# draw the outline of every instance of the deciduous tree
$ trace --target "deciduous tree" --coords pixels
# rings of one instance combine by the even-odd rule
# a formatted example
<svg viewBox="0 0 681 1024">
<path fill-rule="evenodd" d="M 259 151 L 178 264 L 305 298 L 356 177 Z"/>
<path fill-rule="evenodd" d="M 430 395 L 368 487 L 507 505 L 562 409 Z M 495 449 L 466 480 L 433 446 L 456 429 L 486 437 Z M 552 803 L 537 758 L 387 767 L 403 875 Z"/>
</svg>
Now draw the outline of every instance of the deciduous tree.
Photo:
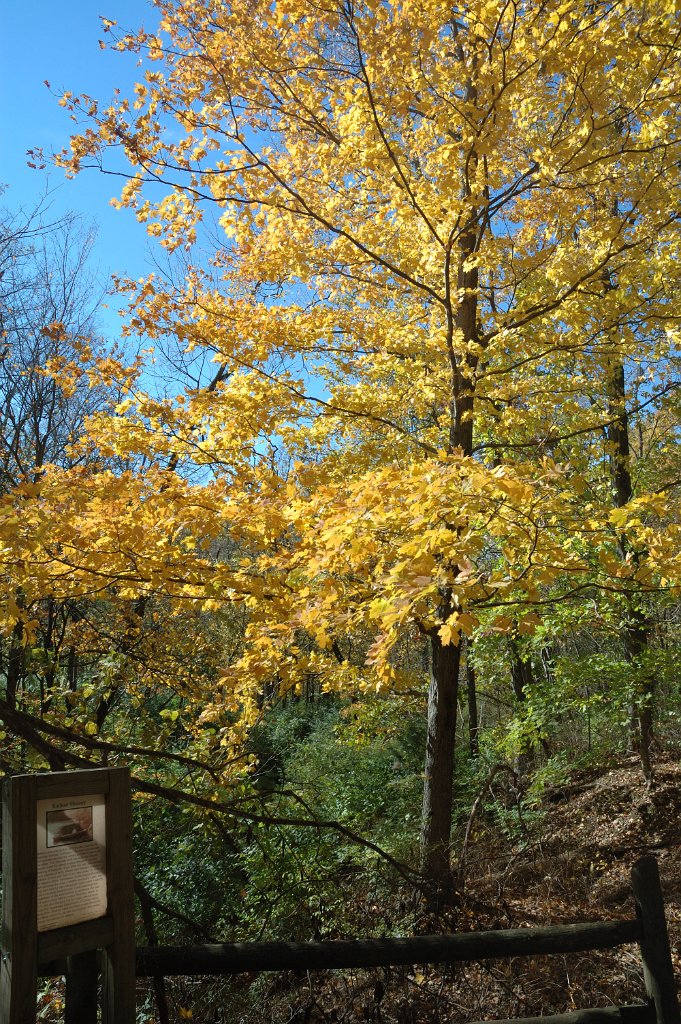
<svg viewBox="0 0 681 1024">
<path fill-rule="evenodd" d="M 660 494 L 633 494 L 616 507 L 585 491 L 584 476 L 570 463 L 571 441 L 613 435 L 623 413 L 612 406 L 612 367 L 658 367 L 676 342 L 679 239 L 675 197 L 679 189 L 679 22 L 671 0 L 645 4 L 550 0 L 538 5 L 492 0 L 465 3 L 279 0 L 275 3 L 157 0 L 159 31 L 117 35 L 113 22 L 104 22 L 112 47 L 138 53 L 144 69 L 134 95 L 104 103 L 66 93 L 61 101 L 86 125 L 58 160 L 71 174 L 93 165 L 128 176 L 120 198 L 170 251 L 202 239 L 202 221 L 214 209 L 222 231 L 209 267 L 191 269 L 182 287 L 169 288 L 158 277 L 130 283 L 131 329 L 211 354 L 220 371 L 214 385 L 161 401 L 132 377 L 116 416 L 94 418 L 90 434 L 103 454 L 141 453 L 154 467 L 144 480 L 132 475 L 116 484 L 132 514 L 115 525 L 104 479 L 79 528 L 50 520 L 50 557 L 40 569 L 78 587 L 100 573 L 119 600 L 151 593 L 209 609 L 229 603 L 249 610 L 244 638 L 214 695 L 191 694 L 196 717 L 229 743 L 237 741 L 257 711 L 264 679 L 284 691 L 314 672 L 328 688 L 397 688 L 414 677 L 396 655 L 406 635 L 418 636 L 431 650 L 422 842 L 422 869 L 439 881 L 447 880 L 460 639 L 484 620 L 489 629 L 530 632 L 547 608 L 595 588 L 626 595 L 679 583 L 675 535 Z M 238 555 L 222 563 L 208 556 L 208 545 L 227 536 Z M 649 375 L 650 407 L 656 409 L 666 385 L 655 369 Z M 68 479 L 46 481 L 40 498 L 54 503 Z M 608 558 L 616 533 L 638 557 Z M 203 466 L 204 482 L 187 483 L 182 471 Z"/>
</svg>

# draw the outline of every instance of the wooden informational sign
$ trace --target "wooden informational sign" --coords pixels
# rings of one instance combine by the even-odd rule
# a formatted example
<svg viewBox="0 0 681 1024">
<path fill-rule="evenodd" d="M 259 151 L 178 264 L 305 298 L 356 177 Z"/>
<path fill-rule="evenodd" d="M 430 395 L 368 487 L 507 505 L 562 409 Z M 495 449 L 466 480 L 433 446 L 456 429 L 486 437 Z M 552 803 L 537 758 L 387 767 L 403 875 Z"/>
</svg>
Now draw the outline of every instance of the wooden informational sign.
<svg viewBox="0 0 681 1024">
<path fill-rule="evenodd" d="M 80 798 L 74 797 L 37 801 L 37 931 L 41 932 L 103 917 L 107 914 L 105 799 L 104 794 L 90 794 Z"/>
<path fill-rule="evenodd" d="M 128 769 L 118 768 L 17 776 L 3 780 L 2 860 L 3 888 L 0 983 L 0 1024 L 35 1024 L 37 974 L 49 965 L 56 974 L 66 974 L 67 983 L 78 975 L 79 956 L 101 949 L 102 983 L 102 1024 L 135 1024 L 135 950 L 130 785 Z M 96 975 L 90 989 L 96 1003 Z"/>
</svg>

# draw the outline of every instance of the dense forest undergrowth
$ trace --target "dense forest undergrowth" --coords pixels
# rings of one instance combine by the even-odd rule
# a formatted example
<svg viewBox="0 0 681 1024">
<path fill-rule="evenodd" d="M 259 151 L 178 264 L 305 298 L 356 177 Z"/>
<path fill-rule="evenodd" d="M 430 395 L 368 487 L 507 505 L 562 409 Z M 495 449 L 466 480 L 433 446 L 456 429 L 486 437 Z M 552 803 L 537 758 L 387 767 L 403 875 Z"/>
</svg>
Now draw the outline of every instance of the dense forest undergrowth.
<svg viewBox="0 0 681 1024">
<path fill-rule="evenodd" d="M 287 850 L 300 872 L 298 888 L 271 850 L 270 871 L 279 875 L 280 890 L 270 889 L 270 913 L 262 918 L 262 936 L 299 939 L 401 935 L 506 928 L 634 917 L 629 871 L 637 858 L 653 852 L 659 862 L 675 971 L 681 971 L 681 767 L 674 751 L 661 752 L 651 785 L 642 780 L 637 760 L 625 754 L 569 771 L 529 802 L 502 781 L 487 788 L 468 841 L 465 879 L 457 875 L 457 890 L 451 903 L 433 912 L 418 889 L 378 863 L 353 863 L 332 867 L 334 842 L 327 847 L 281 838 L 271 844 Z M 639 947 L 624 946 L 616 950 L 456 965 L 348 971 L 244 975 L 232 981 L 192 978 L 167 980 L 165 993 L 172 1020 L 192 1019 L 209 1024 L 323 1022 L 381 1021 L 385 1024 L 429 1024 L 558 1013 L 589 1006 L 619 1005 L 641 1001 L 644 993 Z M 222 925 L 217 938 L 233 940 L 259 934 L 254 918 Z M 255 878 L 242 894 L 244 910 L 254 898 Z M 171 930 L 173 942 L 188 941 L 181 925 Z M 214 880 L 223 891 L 231 880 L 223 876 Z M 141 1020 L 158 1020 L 151 1010 Z M 367 779 L 367 799 L 371 799 L 371 780 Z"/>
</svg>

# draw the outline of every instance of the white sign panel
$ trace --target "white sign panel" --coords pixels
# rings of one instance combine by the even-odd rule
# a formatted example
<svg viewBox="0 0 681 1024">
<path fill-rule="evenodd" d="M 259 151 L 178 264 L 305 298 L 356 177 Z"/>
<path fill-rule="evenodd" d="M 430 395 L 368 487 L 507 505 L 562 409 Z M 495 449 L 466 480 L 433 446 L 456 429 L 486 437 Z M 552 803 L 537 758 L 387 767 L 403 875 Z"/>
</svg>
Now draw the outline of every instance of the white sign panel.
<svg viewBox="0 0 681 1024">
<path fill-rule="evenodd" d="M 102 917 L 107 913 L 107 902 L 105 832 L 105 795 L 97 794 L 92 796 L 57 798 L 37 801 L 37 927 L 40 932 Z"/>
</svg>

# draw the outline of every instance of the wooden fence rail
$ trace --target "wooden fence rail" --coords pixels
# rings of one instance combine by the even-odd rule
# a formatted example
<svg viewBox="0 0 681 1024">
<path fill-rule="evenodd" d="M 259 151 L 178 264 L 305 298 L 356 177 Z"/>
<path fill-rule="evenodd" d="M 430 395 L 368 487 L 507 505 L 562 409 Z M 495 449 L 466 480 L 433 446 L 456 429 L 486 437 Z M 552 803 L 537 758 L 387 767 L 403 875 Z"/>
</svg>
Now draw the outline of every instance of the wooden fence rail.
<svg viewBox="0 0 681 1024">
<path fill-rule="evenodd" d="M 654 1007 L 650 1003 L 616 1007 L 588 1008 L 563 1014 L 539 1017 L 529 1017 L 512 1020 L 499 1020 L 492 1022 L 479 1021 L 474 1024 L 655 1024 L 656 1018 Z"/>
<path fill-rule="evenodd" d="M 637 943 L 641 951 L 646 1001 L 634 1006 L 591 1008 L 550 1017 L 521 1019 L 517 1024 L 676 1024 L 681 1024 L 657 864 L 653 857 L 646 857 L 634 864 L 632 879 L 637 919 L 406 938 L 351 940 L 301 943 L 268 942 L 210 944 L 184 947 L 147 947 L 136 949 L 137 977 L 220 975 L 263 971 L 359 968 L 470 961 L 495 958 L 576 952 L 616 947 L 628 943 Z M 93 958 L 73 958 L 67 973 L 66 1024 L 96 1024 L 97 976 Z M 42 964 L 41 974 L 64 973 L 62 964 Z"/>
<path fill-rule="evenodd" d="M 137 950 L 137 976 L 213 975 L 277 970 L 338 969 L 461 962 L 495 958 L 575 952 L 615 947 L 626 943 L 641 942 L 642 930 L 638 919 L 555 926 L 397 938 L 308 942 L 266 942 L 210 944 L 187 947 L 146 947 Z"/>
</svg>

